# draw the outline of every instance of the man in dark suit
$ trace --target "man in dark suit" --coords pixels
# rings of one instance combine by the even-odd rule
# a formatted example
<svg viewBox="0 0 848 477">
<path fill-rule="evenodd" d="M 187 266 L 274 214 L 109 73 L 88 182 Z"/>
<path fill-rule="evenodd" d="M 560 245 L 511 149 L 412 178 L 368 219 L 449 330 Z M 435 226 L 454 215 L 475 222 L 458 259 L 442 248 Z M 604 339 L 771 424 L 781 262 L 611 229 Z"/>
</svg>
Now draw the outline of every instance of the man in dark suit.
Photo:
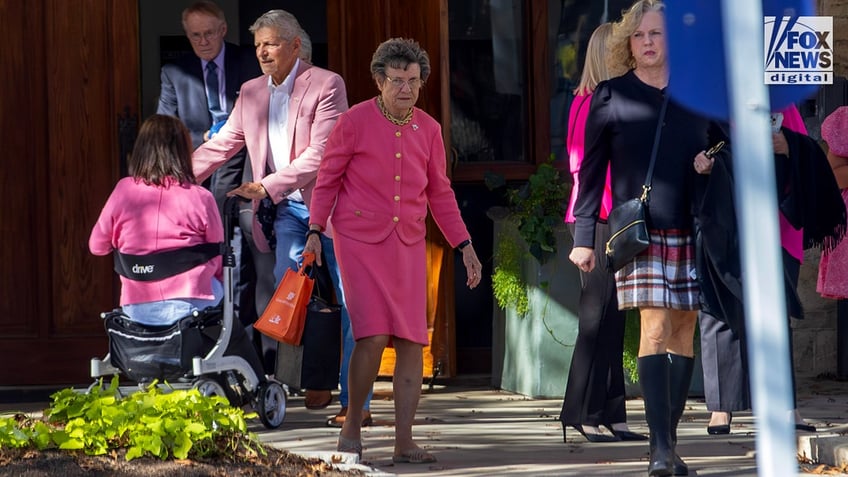
<svg viewBox="0 0 848 477">
<path fill-rule="evenodd" d="M 227 31 L 227 24 L 223 10 L 215 3 L 203 0 L 192 4 L 182 12 L 182 24 L 193 51 L 179 58 L 176 62 L 164 65 L 161 70 L 161 88 L 157 113 L 178 116 L 191 132 L 193 146 L 197 148 L 212 136 L 227 118 L 236 102 L 242 83 L 260 75 L 261 71 L 252 49 L 248 50 L 224 41 Z M 234 239 L 234 246 L 239 264 L 235 281 L 235 308 L 238 317 L 246 327 L 255 321 L 258 313 L 263 310 L 274 289 L 272 270 L 267 271 L 265 279 L 258 278 L 248 245 L 243 245 L 242 234 L 248 235 L 241 226 Z M 247 149 L 242 149 L 204 184 L 214 195 L 221 210 L 227 193 L 241 185 L 244 174 L 253 177 L 246 159 Z M 266 363 L 266 371 L 273 372 L 270 363 Z M 246 212 L 251 212 L 250 203 L 245 203 Z"/>
<path fill-rule="evenodd" d="M 219 6 L 210 1 L 199 1 L 186 8 L 182 14 L 182 24 L 194 53 L 183 55 L 174 63 L 164 65 L 161 70 L 161 88 L 157 113 L 178 116 L 191 132 L 193 147 L 198 147 L 209 137 L 211 128 L 227 118 L 234 105 L 242 83 L 261 74 L 255 56 L 236 45 L 223 42 L 227 32 L 227 25 L 224 13 Z M 246 151 L 242 151 L 238 156 L 216 172 L 209 187 L 221 208 L 226 193 L 241 185 Z"/>
</svg>

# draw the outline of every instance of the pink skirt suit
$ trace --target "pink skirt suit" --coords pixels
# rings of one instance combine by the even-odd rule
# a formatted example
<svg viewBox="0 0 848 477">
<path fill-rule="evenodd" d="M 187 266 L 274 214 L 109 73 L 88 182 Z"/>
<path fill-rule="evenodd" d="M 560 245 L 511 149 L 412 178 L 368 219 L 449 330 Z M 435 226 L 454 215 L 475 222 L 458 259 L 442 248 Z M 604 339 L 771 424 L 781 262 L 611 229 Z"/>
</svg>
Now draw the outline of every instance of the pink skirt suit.
<svg viewBox="0 0 848 477">
<path fill-rule="evenodd" d="M 446 160 L 440 125 L 430 116 L 415 107 L 411 122 L 401 126 L 394 125 L 383 116 L 373 98 L 354 106 L 339 118 L 328 140 L 310 205 L 310 223 L 325 227 L 332 214 L 334 248 L 339 265 L 354 336 L 357 340 L 368 336 L 389 335 L 426 345 L 428 341 L 426 317 L 426 283 L 427 277 L 425 240 L 427 208 L 452 248 L 470 237 L 462 220 L 446 171 Z"/>
</svg>

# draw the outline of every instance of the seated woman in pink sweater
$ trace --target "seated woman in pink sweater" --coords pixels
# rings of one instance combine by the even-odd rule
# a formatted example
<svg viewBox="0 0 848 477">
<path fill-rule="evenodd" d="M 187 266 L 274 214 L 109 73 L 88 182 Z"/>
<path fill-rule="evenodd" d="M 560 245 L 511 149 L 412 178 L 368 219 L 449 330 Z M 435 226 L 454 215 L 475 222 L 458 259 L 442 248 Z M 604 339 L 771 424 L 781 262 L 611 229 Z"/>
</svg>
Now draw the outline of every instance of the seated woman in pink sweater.
<svg viewBox="0 0 848 477">
<path fill-rule="evenodd" d="M 116 250 L 122 254 L 143 255 L 180 249 L 201 244 L 222 242 L 224 238 L 222 222 L 213 196 L 209 191 L 196 184 L 191 165 L 191 141 L 189 132 L 179 119 L 171 116 L 153 115 L 143 123 L 128 163 L 130 176 L 120 180 L 108 199 L 91 233 L 88 249 L 95 255 L 107 255 Z M 121 276 L 120 304 L 125 314 L 135 321 L 147 325 L 161 326 L 171 324 L 197 310 L 218 304 L 223 297 L 222 274 L 222 260 L 220 255 L 188 270 L 169 277 L 150 281 L 136 280 Z"/>
</svg>

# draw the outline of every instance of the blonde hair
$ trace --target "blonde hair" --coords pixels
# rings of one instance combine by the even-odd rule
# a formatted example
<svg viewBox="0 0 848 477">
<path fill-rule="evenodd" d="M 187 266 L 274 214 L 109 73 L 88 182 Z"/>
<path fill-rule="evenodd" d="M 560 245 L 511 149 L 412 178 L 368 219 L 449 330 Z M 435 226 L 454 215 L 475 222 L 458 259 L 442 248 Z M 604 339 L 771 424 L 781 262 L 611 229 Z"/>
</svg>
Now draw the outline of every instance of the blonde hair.
<svg viewBox="0 0 848 477">
<path fill-rule="evenodd" d="M 606 64 L 607 50 L 607 41 L 612 31 L 612 23 L 603 23 L 594 30 L 589 40 L 580 81 L 577 87 L 574 91 L 574 95 L 586 95 L 594 91 L 598 83 L 610 78 L 610 75 Z"/>
<path fill-rule="evenodd" d="M 660 0 L 639 0 L 630 7 L 627 11 L 623 12 L 621 20 L 613 25 L 612 34 L 608 43 L 609 53 L 606 59 L 608 72 L 612 76 L 620 76 L 636 66 L 634 57 L 630 48 L 630 37 L 640 25 L 645 13 L 650 12 L 664 12 L 665 4 Z"/>
</svg>

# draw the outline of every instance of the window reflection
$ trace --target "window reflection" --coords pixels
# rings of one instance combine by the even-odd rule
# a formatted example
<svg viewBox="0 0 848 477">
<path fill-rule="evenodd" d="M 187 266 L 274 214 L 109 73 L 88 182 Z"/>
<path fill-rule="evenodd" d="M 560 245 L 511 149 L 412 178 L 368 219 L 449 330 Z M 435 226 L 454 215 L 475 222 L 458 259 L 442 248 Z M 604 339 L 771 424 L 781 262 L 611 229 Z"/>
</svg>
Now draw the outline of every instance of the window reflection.
<svg viewBox="0 0 848 477">
<path fill-rule="evenodd" d="M 567 122 L 569 108 L 574 97 L 573 91 L 579 83 L 582 72 L 587 43 L 593 31 L 603 22 L 619 20 L 622 11 L 632 5 L 632 0 L 548 0 L 548 12 L 551 28 L 549 35 L 554 73 L 551 96 L 551 150 L 555 155 L 558 164 L 567 167 L 567 157 L 565 153 L 565 144 L 569 126 Z"/>
<path fill-rule="evenodd" d="M 449 4 L 451 128 L 452 153 L 459 162 L 504 161 L 525 161 L 528 155 L 525 147 L 527 99 L 525 79 L 527 61 L 524 56 L 522 28 L 524 15 L 523 0 L 451 0 Z"/>
</svg>

